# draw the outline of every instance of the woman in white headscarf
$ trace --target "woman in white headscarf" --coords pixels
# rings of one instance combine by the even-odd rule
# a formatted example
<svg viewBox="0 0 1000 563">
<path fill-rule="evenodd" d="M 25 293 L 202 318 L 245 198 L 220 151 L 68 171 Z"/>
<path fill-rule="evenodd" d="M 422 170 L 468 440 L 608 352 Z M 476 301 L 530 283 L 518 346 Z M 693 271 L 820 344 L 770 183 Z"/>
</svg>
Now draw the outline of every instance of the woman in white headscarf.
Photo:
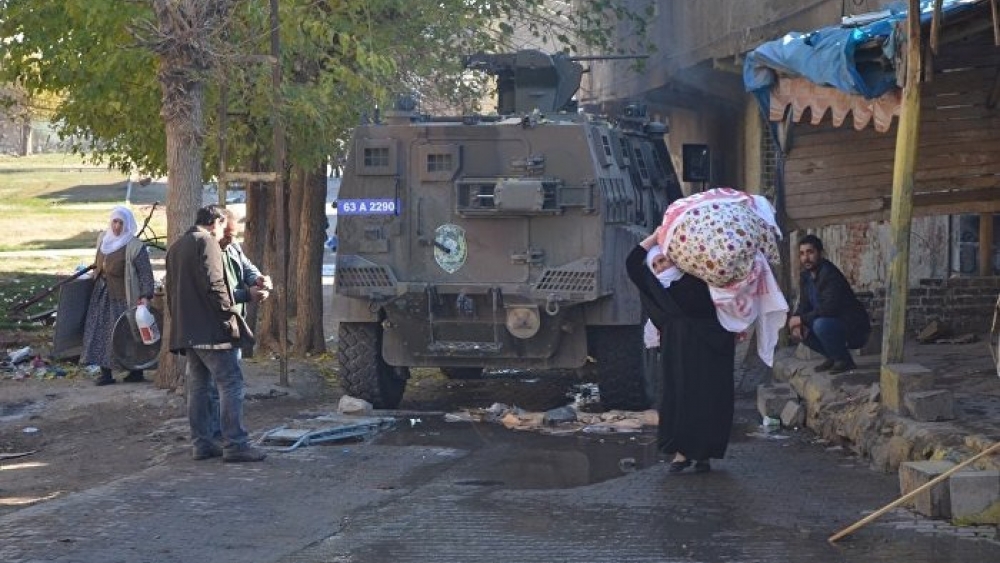
<svg viewBox="0 0 1000 563">
<path fill-rule="evenodd" d="M 647 265 L 664 288 L 669 288 L 672 283 L 683 276 L 683 272 L 678 268 L 674 264 L 660 246 L 654 245 L 647 253 L 645 261 Z M 647 320 L 644 329 L 644 343 L 647 349 L 660 347 L 660 336 L 659 331 L 655 326 L 651 320 Z"/>
<path fill-rule="evenodd" d="M 137 238 L 138 226 L 132 213 L 127 207 L 117 206 L 112 210 L 108 229 L 99 236 L 94 267 L 95 285 L 90 299 L 83 340 L 83 347 L 80 360 L 83 365 L 99 365 L 102 371 L 95 381 L 96 386 L 116 383 L 113 374 L 112 335 L 114 324 L 121 314 L 134 305 L 145 304 L 153 297 L 153 275 L 149 257 L 145 244 Z M 145 381 L 141 370 L 133 370 L 124 378 L 124 382 L 140 382 Z"/>
<path fill-rule="evenodd" d="M 710 459 L 722 459 L 728 447 L 734 413 L 734 385 L 735 335 L 721 326 L 707 283 L 694 275 L 686 274 L 674 280 L 665 289 L 664 282 L 655 275 L 646 260 L 658 237 L 659 229 L 632 249 L 626 260 L 626 270 L 630 279 L 637 286 L 644 311 L 660 331 L 661 345 L 659 421 L 657 441 L 660 452 L 672 457 L 668 472 L 679 473 L 694 465 L 694 472 L 707 472 L 711 470 Z"/>
</svg>

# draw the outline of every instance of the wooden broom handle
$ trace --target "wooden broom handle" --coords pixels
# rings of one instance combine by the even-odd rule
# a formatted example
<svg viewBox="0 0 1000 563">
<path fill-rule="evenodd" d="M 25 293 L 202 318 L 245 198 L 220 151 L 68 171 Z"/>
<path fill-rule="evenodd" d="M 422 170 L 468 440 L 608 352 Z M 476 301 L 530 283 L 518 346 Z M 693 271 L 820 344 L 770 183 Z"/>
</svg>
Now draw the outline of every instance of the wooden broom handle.
<svg viewBox="0 0 1000 563">
<path fill-rule="evenodd" d="M 848 527 L 836 533 L 828 538 L 828 542 L 832 544 L 843 537 L 851 533 L 882 515 L 892 509 L 910 500 L 919 493 L 941 482 L 957 471 L 967 466 L 975 461 L 996 451 L 1000 451 L 1000 442 L 997 442 L 989 448 L 970 458 L 961 462 L 928 482 Z"/>
</svg>

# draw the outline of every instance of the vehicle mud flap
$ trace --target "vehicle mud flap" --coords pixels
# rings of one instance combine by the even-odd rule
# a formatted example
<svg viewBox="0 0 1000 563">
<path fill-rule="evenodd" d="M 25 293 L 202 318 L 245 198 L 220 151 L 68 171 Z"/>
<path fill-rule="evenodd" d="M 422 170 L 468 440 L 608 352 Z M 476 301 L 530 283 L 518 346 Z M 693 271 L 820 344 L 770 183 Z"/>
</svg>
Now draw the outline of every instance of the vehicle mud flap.
<svg viewBox="0 0 1000 563">
<path fill-rule="evenodd" d="M 650 401 L 647 396 L 646 369 L 646 356 L 641 325 L 623 325 L 623 326 L 588 327 L 588 347 L 591 356 L 596 362 L 601 402 L 607 409 L 636 410 L 644 410 L 650 406 Z"/>
<path fill-rule="evenodd" d="M 341 384 L 347 394 L 370 402 L 377 409 L 394 409 L 398 407 L 404 395 L 410 368 L 389 366 L 384 360 L 381 351 L 382 329 L 379 323 L 345 323 L 340 323 L 339 332 L 338 354 Z"/>
</svg>

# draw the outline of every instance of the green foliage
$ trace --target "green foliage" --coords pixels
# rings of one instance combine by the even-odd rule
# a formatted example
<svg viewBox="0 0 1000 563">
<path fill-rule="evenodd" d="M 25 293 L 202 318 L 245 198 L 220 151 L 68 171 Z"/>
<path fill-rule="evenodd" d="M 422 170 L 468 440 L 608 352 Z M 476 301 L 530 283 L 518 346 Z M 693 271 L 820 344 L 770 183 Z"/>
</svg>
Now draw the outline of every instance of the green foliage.
<svg viewBox="0 0 1000 563">
<path fill-rule="evenodd" d="M 287 130 L 289 163 L 307 168 L 323 162 L 348 137 L 351 126 L 402 91 L 416 92 L 424 103 L 474 109 L 486 86 L 462 73 L 462 57 L 479 51 L 494 52 L 530 47 L 571 52 L 622 53 L 631 49 L 614 45 L 617 36 L 643 37 L 652 0 L 637 11 L 627 10 L 625 0 L 578 0 L 574 2 L 522 0 L 280 0 L 282 84 L 280 114 Z M 164 128 L 159 116 L 162 94 L 157 78 L 157 57 L 143 45 L 142 24 L 153 18 L 148 0 L 0 0 L 0 35 L 8 50 L 0 71 L 0 83 L 19 83 L 30 96 L 48 95 L 56 105 L 52 114 L 61 134 L 85 140 L 75 148 L 92 159 L 123 170 L 162 175 L 166 167 Z M 230 168 L 247 170 L 254 160 L 269 168 L 274 97 L 270 65 L 247 57 L 270 53 L 269 3 L 242 1 L 224 35 L 228 43 L 205 78 L 209 87 L 205 110 L 207 136 L 204 172 L 206 179 L 217 172 L 220 95 L 227 96 L 227 161 Z M 648 51 L 641 39 L 631 50 Z"/>
</svg>

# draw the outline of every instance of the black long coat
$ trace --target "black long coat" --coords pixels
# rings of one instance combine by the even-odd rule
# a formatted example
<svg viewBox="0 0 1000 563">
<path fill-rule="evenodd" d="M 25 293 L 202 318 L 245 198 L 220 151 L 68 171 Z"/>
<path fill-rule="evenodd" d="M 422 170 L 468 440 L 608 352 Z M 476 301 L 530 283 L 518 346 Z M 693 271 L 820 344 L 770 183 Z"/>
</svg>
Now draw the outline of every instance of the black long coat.
<svg viewBox="0 0 1000 563">
<path fill-rule="evenodd" d="M 665 290 L 645 263 L 646 250 L 637 245 L 626 259 L 627 274 L 639 291 L 644 311 L 660 331 L 663 385 L 659 411 L 658 444 L 661 452 L 671 455 L 678 452 L 691 459 L 723 458 L 728 445 L 734 412 L 734 378 L 735 336 L 720 325 L 706 282 L 688 273 Z"/>
<path fill-rule="evenodd" d="M 227 282 L 224 272 L 223 254 L 218 241 L 206 230 L 197 226 L 190 229 L 173 243 L 167 251 L 165 289 L 170 318 L 168 339 L 170 350 L 174 352 L 201 345 L 237 344 L 239 340 L 238 330 L 234 338 L 234 316 L 232 291 Z"/>
</svg>

